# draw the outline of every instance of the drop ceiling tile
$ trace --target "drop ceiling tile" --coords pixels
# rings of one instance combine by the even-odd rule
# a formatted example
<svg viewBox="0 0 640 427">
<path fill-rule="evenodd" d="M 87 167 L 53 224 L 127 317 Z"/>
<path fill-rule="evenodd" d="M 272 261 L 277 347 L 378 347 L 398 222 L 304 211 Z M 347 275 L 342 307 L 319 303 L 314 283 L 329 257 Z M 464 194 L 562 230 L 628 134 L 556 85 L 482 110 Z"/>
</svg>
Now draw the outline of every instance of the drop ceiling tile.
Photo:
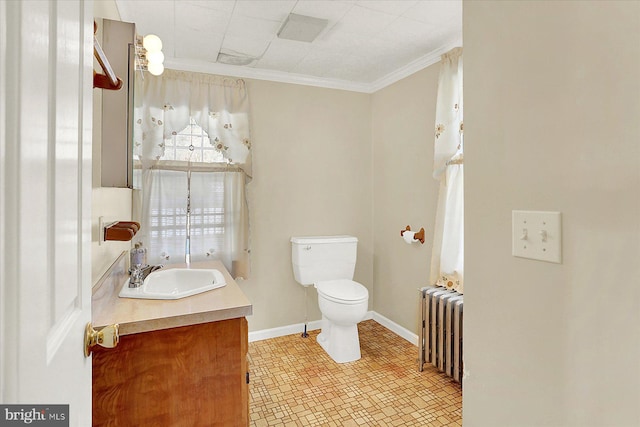
<svg viewBox="0 0 640 427">
<path fill-rule="evenodd" d="M 222 49 L 242 54 L 256 58 L 260 58 L 266 51 L 271 41 L 260 38 L 255 38 L 231 36 L 228 35 L 223 38 Z"/>
<path fill-rule="evenodd" d="M 273 40 L 265 53 L 256 65 L 256 67 L 282 71 L 291 72 L 295 67 L 311 50 L 311 45 L 306 43 L 301 43 L 277 38 Z"/>
<path fill-rule="evenodd" d="M 234 14 L 229 22 L 229 25 L 227 29 L 227 34 L 233 36 L 240 37 L 273 39 L 276 35 L 282 23 L 274 21 L 250 17 Z"/>
<path fill-rule="evenodd" d="M 406 10 L 403 16 L 418 21 L 440 26 L 459 23 L 461 28 L 462 22 L 462 0 L 431 0 L 427 1 L 419 1 Z"/>
<path fill-rule="evenodd" d="M 331 68 L 340 68 L 343 61 L 347 60 L 348 56 L 329 51 L 313 50 L 298 63 L 292 71 L 299 74 L 303 74 L 321 77 L 325 75 Z"/>
<path fill-rule="evenodd" d="M 318 38 L 313 44 L 315 49 L 330 50 L 343 54 L 358 54 L 370 44 L 371 37 L 368 37 L 360 34 L 349 32 L 341 28 L 337 25 Z"/>
<path fill-rule="evenodd" d="M 179 28 L 176 32 L 175 58 L 193 59 L 211 62 L 216 62 L 218 53 L 222 45 L 224 35 L 220 34 L 208 33 L 184 27 L 186 28 Z"/>
<path fill-rule="evenodd" d="M 324 73 L 323 77 L 350 81 L 361 81 L 366 72 L 365 59 L 351 55 L 340 57 L 340 67 L 329 67 Z"/>
<path fill-rule="evenodd" d="M 368 9 L 357 5 L 350 9 L 340 21 L 335 25 L 341 27 L 348 28 L 350 32 L 371 36 L 380 32 L 396 18 L 396 16 Z"/>
<path fill-rule="evenodd" d="M 369 55 L 361 57 L 362 65 L 361 76 L 359 81 L 373 82 L 399 69 L 397 59 L 402 58 L 402 64 L 405 65 L 423 55 L 415 49 L 412 50 L 406 49 L 402 52 L 397 49 L 389 49 L 387 50 L 382 50 L 377 54 Z"/>
<path fill-rule="evenodd" d="M 371 58 L 383 57 L 388 53 L 400 50 L 407 50 L 416 49 L 415 45 L 408 45 L 408 44 L 386 39 L 378 36 L 368 38 L 366 43 L 361 43 L 358 47 L 357 52 L 352 52 L 353 54 Z"/>
<path fill-rule="evenodd" d="M 378 37 L 400 44 L 420 44 L 422 40 L 431 38 L 435 36 L 440 36 L 444 31 L 443 27 L 436 26 L 404 17 L 399 17 L 386 27 L 385 30 L 379 33 Z"/>
<path fill-rule="evenodd" d="M 419 1 L 415 0 L 362 0 L 357 2 L 358 6 L 377 11 L 394 15 L 401 15 L 405 12 L 416 3 Z"/>
<path fill-rule="evenodd" d="M 416 49 L 408 49 L 404 50 L 396 50 L 392 52 L 387 52 L 383 58 L 383 60 L 395 64 L 408 64 L 415 60 L 419 59 L 429 53 L 429 51 L 427 51 Z"/>
<path fill-rule="evenodd" d="M 330 26 L 342 18 L 353 6 L 352 2 L 329 0 L 300 0 L 295 6 L 292 12 L 298 14 L 315 17 L 322 19 L 326 19 L 330 21 Z"/>
<path fill-rule="evenodd" d="M 237 1 L 234 11 L 234 15 L 238 15 L 275 21 L 282 23 L 294 7 L 296 3 L 296 0 L 244 0 L 240 1 Z"/>
<path fill-rule="evenodd" d="M 231 13 L 226 11 L 217 10 L 201 6 L 200 4 L 194 4 L 186 3 L 181 5 L 176 10 L 175 14 L 176 20 L 176 31 L 180 28 L 185 27 L 197 30 L 201 30 L 216 34 L 224 34 L 231 18 Z"/>
<path fill-rule="evenodd" d="M 180 0 L 180 5 L 186 5 L 188 4 L 214 10 L 222 11 L 226 12 L 231 13 L 234 9 L 236 2 L 235 0 Z"/>
<path fill-rule="evenodd" d="M 369 83 L 373 83 L 383 78 L 397 70 L 397 66 L 388 61 L 378 63 L 374 66 L 372 66 L 363 71 L 359 79 L 354 81 L 361 81 Z"/>
<path fill-rule="evenodd" d="M 133 0 L 131 1 L 120 1 L 117 5 L 123 21 L 135 23 L 137 32 L 142 35 L 150 33 L 158 34 L 162 28 L 167 38 L 174 28 L 174 1 L 165 0 L 154 2 L 154 8 L 148 8 L 148 1 Z"/>
</svg>

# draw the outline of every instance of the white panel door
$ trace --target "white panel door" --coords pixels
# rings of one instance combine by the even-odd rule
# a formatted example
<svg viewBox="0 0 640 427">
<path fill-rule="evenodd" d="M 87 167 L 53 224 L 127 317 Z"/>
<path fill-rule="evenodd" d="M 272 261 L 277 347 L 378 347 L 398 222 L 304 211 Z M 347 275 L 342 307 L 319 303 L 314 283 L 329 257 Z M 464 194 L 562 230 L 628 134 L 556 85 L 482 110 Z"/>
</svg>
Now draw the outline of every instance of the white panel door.
<svg viewBox="0 0 640 427">
<path fill-rule="evenodd" d="M 32 0 L 0 1 L 0 204 L 1 209 L 0 284 L 0 359 L 1 377 L 0 402 L 4 404 L 70 404 L 70 426 L 91 426 L 91 358 L 85 358 L 83 352 L 83 331 L 91 316 L 90 238 L 92 83 L 93 22 L 92 3 L 75 0 L 44 1 Z"/>
</svg>

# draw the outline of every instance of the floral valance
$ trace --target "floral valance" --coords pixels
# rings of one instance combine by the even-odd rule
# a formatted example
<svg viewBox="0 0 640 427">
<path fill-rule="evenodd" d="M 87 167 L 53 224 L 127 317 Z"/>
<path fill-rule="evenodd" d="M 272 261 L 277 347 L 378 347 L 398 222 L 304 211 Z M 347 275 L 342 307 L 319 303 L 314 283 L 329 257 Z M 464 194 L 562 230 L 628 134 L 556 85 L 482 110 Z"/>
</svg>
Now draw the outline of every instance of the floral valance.
<svg viewBox="0 0 640 427">
<path fill-rule="evenodd" d="M 249 114 L 249 100 L 244 80 L 214 75 L 172 70 L 166 69 L 161 76 L 145 75 L 144 81 L 138 79 L 135 98 L 134 129 L 134 155 L 142 164 L 143 169 L 151 168 L 164 157 L 165 141 L 180 133 L 193 119 L 208 135 L 210 144 L 223 155 L 228 162 L 241 168 L 251 178 L 251 148 Z"/>
</svg>

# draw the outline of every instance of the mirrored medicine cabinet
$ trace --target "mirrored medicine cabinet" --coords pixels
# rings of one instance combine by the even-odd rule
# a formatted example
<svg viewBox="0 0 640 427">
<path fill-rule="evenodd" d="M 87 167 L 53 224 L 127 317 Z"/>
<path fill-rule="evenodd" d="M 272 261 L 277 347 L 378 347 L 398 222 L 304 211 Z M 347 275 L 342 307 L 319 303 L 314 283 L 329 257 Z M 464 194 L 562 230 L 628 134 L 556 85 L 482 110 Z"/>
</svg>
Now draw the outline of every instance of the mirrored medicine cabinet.
<svg viewBox="0 0 640 427">
<path fill-rule="evenodd" d="M 97 36 L 105 54 L 109 59 L 111 65 L 116 75 L 124 81 L 121 90 L 102 90 L 101 158 L 101 187 L 133 188 L 133 116 L 135 77 L 135 43 L 136 33 L 135 24 L 107 19 L 96 19 L 96 23 L 99 29 Z"/>
</svg>

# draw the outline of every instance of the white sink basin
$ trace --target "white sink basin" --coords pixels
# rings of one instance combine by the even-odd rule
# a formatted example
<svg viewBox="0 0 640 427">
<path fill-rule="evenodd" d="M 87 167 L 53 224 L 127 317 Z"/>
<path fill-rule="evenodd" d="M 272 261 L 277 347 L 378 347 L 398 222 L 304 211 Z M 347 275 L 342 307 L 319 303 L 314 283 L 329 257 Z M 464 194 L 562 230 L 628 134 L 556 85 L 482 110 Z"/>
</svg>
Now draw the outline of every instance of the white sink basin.
<svg viewBox="0 0 640 427">
<path fill-rule="evenodd" d="M 150 273 L 139 288 L 128 288 L 129 280 L 126 281 L 119 295 L 120 297 L 127 298 L 156 299 L 178 299 L 190 296 L 225 286 L 226 282 L 221 272 L 215 269 L 196 269 L 177 268 L 173 269 L 161 270 Z"/>
</svg>

